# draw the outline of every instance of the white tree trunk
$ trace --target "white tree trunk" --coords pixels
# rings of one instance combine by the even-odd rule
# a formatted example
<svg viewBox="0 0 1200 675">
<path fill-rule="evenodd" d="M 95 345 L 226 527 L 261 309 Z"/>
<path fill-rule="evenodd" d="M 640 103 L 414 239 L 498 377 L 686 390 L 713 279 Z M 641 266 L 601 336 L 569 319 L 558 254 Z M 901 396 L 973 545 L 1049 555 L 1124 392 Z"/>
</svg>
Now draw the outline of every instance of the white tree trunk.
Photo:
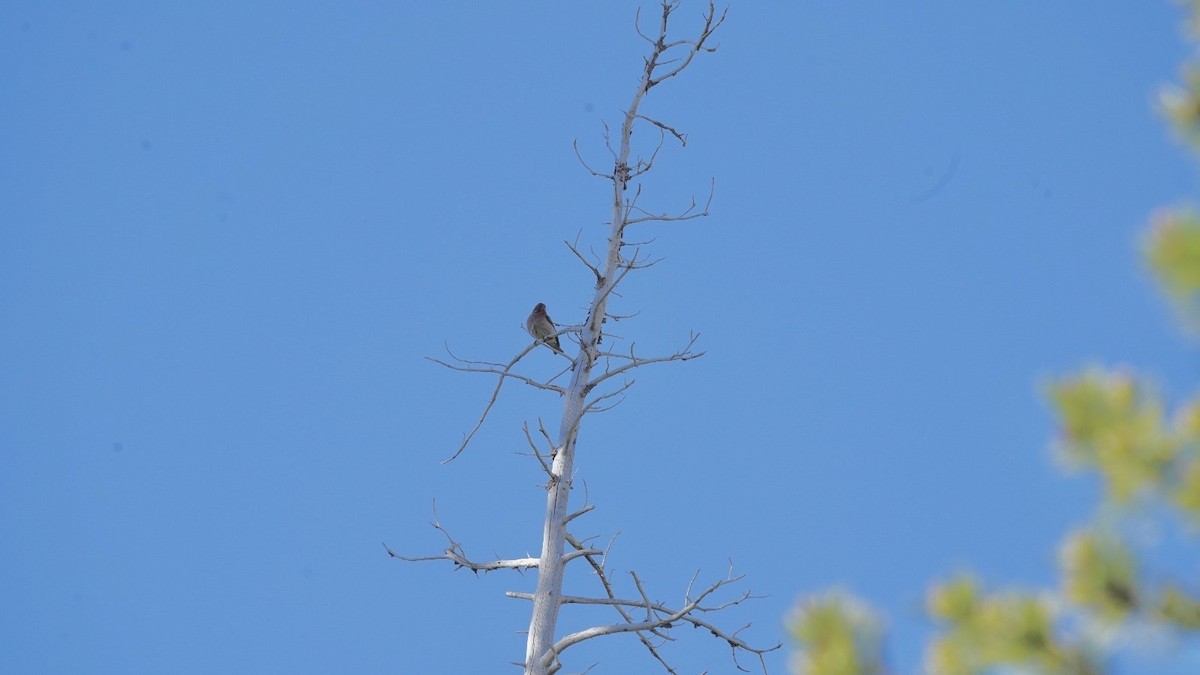
<svg viewBox="0 0 1200 675">
<path fill-rule="evenodd" d="M 552 479 L 548 491 L 546 514 L 537 585 L 527 643 L 525 673 L 532 675 L 544 675 L 556 659 L 551 652 L 560 608 L 565 562 L 563 558 L 566 520 L 572 480 L 575 449 L 591 372 L 595 361 L 608 299 L 618 272 L 625 211 L 622 198 L 628 173 L 629 140 L 638 104 L 645 92 L 647 79 L 642 81 L 622 127 L 621 148 L 614 177 L 613 215 L 603 278 L 599 280 L 586 322 L 580 333 L 580 350 L 575 362 L 571 383 L 566 392 L 556 452 L 551 468 Z"/>
</svg>

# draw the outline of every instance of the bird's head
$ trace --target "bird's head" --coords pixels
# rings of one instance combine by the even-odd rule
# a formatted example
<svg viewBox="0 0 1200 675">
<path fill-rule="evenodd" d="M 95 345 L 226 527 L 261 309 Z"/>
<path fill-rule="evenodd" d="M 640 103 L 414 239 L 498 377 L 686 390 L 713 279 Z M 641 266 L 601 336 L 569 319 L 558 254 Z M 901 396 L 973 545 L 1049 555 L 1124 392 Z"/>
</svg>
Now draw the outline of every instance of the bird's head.
<svg viewBox="0 0 1200 675">
<path fill-rule="evenodd" d="M 538 303 L 533 310 L 536 313 L 545 313 L 546 309 L 545 303 Z"/>
</svg>

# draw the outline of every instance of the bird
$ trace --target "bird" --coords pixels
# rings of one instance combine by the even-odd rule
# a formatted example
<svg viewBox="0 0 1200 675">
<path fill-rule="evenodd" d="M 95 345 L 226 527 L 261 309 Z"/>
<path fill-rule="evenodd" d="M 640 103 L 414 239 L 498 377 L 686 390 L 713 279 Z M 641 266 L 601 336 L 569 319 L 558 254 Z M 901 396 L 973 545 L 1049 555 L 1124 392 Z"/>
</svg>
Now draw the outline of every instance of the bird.
<svg viewBox="0 0 1200 675">
<path fill-rule="evenodd" d="M 561 348 L 556 327 L 546 311 L 546 304 L 538 303 L 533 309 L 525 324 L 526 330 L 536 339 L 542 341 L 558 353 L 565 354 Z"/>
</svg>

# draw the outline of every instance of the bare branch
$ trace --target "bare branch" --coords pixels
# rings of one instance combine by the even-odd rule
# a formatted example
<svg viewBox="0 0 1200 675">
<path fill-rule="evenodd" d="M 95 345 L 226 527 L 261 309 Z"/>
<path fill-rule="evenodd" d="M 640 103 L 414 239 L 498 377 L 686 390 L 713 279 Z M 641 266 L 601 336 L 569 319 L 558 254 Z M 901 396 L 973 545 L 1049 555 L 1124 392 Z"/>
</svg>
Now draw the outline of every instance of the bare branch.
<svg viewBox="0 0 1200 675">
<path fill-rule="evenodd" d="M 565 391 L 562 387 L 543 382 L 522 374 L 512 372 L 508 369 L 516 362 L 503 367 L 495 366 L 457 366 L 432 357 L 426 357 L 426 359 L 437 364 L 455 371 L 491 374 L 495 374 L 505 378 L 515 379 L 537 388 L 561 394 Z M 526 348 L 523 354 L 542 344 L 537 342 Z M 568 328 L 560 331 L 556 335 L 572 331 Z"/>
<path fill-rule="evenodd" d="M 634 26 L 637 34 L 643 39 L 652 45 L 655 45 L 655 40 L 644 34 L 640 28 L 640 6 L 635 12 Z"/>
<path fill-rule="evenodd" d="M 486 362 L 474 362 L 459 358 L 446 345 L 445 348 L 452 358 L 462 363 L 472 364 L 468 366 L 455 366 L 431 357 L 426 357 L 428 360 L 453 370 L 472 372 L 486 372 L 500 375 L 496 385 L 478 420 L 472 429 L 464 435 L 462 442 L 453 454 L 441 463 L 445 464 L 456 459 L 467 446 L 472 438 L 482 426 L 488 414 L 498 398 L 499 393 L 506 379 L 510 377 L 521 379 L 540 388 L 562 391 L 559 387 L 539 382 L 535 383 L 524 377 L 510 372 L 512 367 L 537 346 L 536 342 L 523 350 L 506 365 Z"/>
<path fill-rule="evenodd" d="M 635 383 L 634 379 L 626 382 L 619 388 L 615 390 L 596 397 L 586 404 L 583 409 L 584 414 L 592 412 L 605 412 L 614 408 L 624 400 L 623 393 Z M 599 406 L 600 402 L 615 397 L 621 398 L 609 406 Z"/>
<path fill-rule="evenodd" d="M 609 180 L 613 178 L 611 174 L 606 174 L 591 167 L 582 156 L 578 147 L 578 143 L 577 139 L 573 143 L 573 147 L 578 160 L 581 164 L 591 175 Z"/>
<path fill-rule="evenodd" d="M 593 598 L 574 596 L 564 596 L 561 601 L 565 604 L 594 604 L 646 609 L 649 617 L 646 621 L 591 627 L 563 637 L 554 644 L 552 651 L 554 659 L 570 646 L 598 636 L 627 632 L 636 632 L 671 628 L 675 622 L 681 622 L 705 628 L 716 637 L 725 641 L 735 650 L 739 649 L 758 655 L 765 673 L 766 667 L 762 655 L 780 648 L 781 644 L 763 649 L 752 647 L 733 634 L 725 633 L 711 624 L 696 617 L 695 613 L 713 611 L 717 609 L 703 607 L 701 603 L 716 591 L 726 586 L 740 581 L 743 577 L 729 574 L 701 591 L 694 599 L 687 600 L 685 595 L 685 604 L 676 609 L 650 601 L 637 576 L 632 574 L 642 596 L 642 600 L 634 600 L 611 598 Z M 744 593 L 736 602 L 719 605 L 723 607 L 748 599 L 749 595 Z"/>
<path fill-rule="evenodd" d="M 576 243 L 573 244 L 564 240 L 564 243 L 579 260 L 594 274 L 597 285 L 602 284 L 603 282 L 603 276 L 598 267 L 587 260 L 579 251 L 577 247 L 578 239 L 578 234 L 577 236 Z"/>
<path fill-rule="evenodd" d="M 669 665 L 658 651 L 646 633 L 651 634 L 665 641 L 671 638 L 657 629 L 651 629 L 645 632 L 637 631 L 638 640 L 646 647 L 653 658 L 660 662 L 668 672 L 674 672 L 673 668 Z M 604 588 L 607 598 L 611 600 L 616 600 L 615 593 L 604 569 L 603 557 L 599 560 L 589 554 L 586 558 Z M 612 604 L 614 608 L 626 623 L 634 623 L 633 618 L 621 604 Z M 583 544 L 568 533 L 566 539 L 571 546 L 577 549 L 584 548 Z M 608 548 L 613 544 L 611 540 L 605 550 L 604 557 L 606 557 Z"/>
<path fill-rule="evenodd" d="M 606 351 L 598 353 L 598 356 L 606 358 L 615 359 L 631 360 L 633 357 L 629 356 L 628 354 L 620 353 L 613 351 Z"/>
<path fill-rule="evenodd" d="M 544 471 L 550 479 L 554 478 L 551 468 L 539 451 L 530 434 L 527 422 L 522 425 L 523 432 L 528 444 L 532 450 L 534 455 Z M 540 427 L 540 418 L 539 425 Z"/>
<path fill-rule="evenodd" d="M 628 220 L 642 194 L 643 186 L 639 183 L 635 188 L 634 194 L 620 205 L 620 225 L 622 244 L 624 247 L 624 229 L 628 224 Z"/>
<path fill-rule="evenodd" d="M 606 312 L 606 317 L 612 319 L 616 321 L 633 318 L 639 316 L 641 312 L 637 311 L 629 314 L 619 314 L 612 312 Z"/>
<path fill-rule="evenodd" d="M 679 222 L 710 216 L 710 206 L 715 193 L 715 179 L 710 186 L 710 191 L 702 211 L 696 211 L 697 203 L 694 198 L 686 209 L 674 215 L 663 213 L 654 213 L 632 204 L 627 205 L 625 224 L 630 225 L 643 222 Z M 633 219 L 627 216 L 635 211 L 644 215 Z"/>
<path fill-rule="evenodd" d="M 596 549 L 584 548 L 578 550 L 565 553 L 563 557 L 564 562 L 569 562 L 572 560 L 583 557 L 598 555 L 602 554 L 603 551 Z"/>
<path fill-rule="evenodd" d="M 622 241 L 621 244 L 622 247 L 632 247 L 639 248 L 642 246 L 648 245 L 655 242 L 657 239 L 657 237 L 651 237 L 650 239 L 635 241 Z"/>
<path fill-rule="evenodd" d="M 485 572 L 500 569 L 514 569 L 521 570 L 539 567 L 539 558 L 528 557 L 519 559 L 504 559 L 485 562 L 472 561 L 467 557 L 461 544 L 455 540 L 441 524 L 437 516 L 436 502 L 433 509 L 434 513 L 434 521 L 429 524 L 442 533 L 447 540 L 448 545 L 441 555 L 412 557 L 398 554 L 384 543 L 383 546 L 390 557 L 409 562 L 446 560 L 452 562 L 456 569 L 467 568 L 477 573 L 481 571 Z"/>
<path fill-rule="evenodd" d="M 539 431 L 549 446 L 556 448 L 550 453 L 552 458 L 557 452 L 558 448 L 554 445 L 554 441 L 550 437 L 540 417 L 539 416 L 538 423 Z"/>
<path fill-rule="evenodd" d="M 728 11 L 728 6 L 722 11 L 720 17 L 716 17 L 715 4 L 710 0 L 708 9 L 705 14 L 705 24 L 696 40 L 680 40 L 669 43 L 665 41 L 668 17 L 675 7 L 666 2 L 662 3 L 664 10 L 661 24 L 659 37 L 656 43 L 655 53 L 660 55 L 677 46 L 686 46 L 690 47 L 686 55 L 680 58 L 677 66 L 663 74 L 652 77 L 647 84 L 648 89 L 682 72 L 691 62 L 695 55 L 702 51 L 711 53 L 716 51 L 716 47 L 706 47 L 706 43 L 718 27 L 725 21 Z"/>
<path fill-rule="evenodd" d="M 615 289 L 632 268 L 622 266 L 617 273 L 614 279 L 606 287 L 601 298 L 602 300 L 607 301 L 607 296 L 610 295 L 615 294 Z"/>
<path fill-rule="evenodd" d="M 409 562 L 447 560 L 452 562 L 456 568 L 466 568 L 476 572 L 485 572 L 500 569 L 514 569 L 521 570 L 538 567 L 539 559 L 535 557 L 529 557 L 518 559 L 507 559 L 484 562 L 471 561 L 458 551 L 448 548 L 442 555 L 413 557 L 399 555 L 384 543 L 388 556 Z"/>
<path fill-rule="evenodd" d="M 636 178 L 649 172 L 652 168 L 655 160 L 665 141 L 665 136 L 661 129 L 659 141 L 648 160 L 642 160 L 640 157 L 632 169 L 629 178 L 631 179 Z M 643 116 L 638 115 L 639 118 Z"/>
<path fill-rule="evenodd" d="M 662 130 L 670 133 L 679 140 L 682 146 L 686 147 L 686 135 L 681 133 L 672 127 L 662 122 L 644 115 L 639 114 L 637 117 L 652 124 Z M 657 149 L 654 153 L 657 154 Z"/>
<path fill-rule="evenodd" d="M 763 673 L 767 672 L 764 655 L 781 648 L 781 642 L 766 648 L 754 648 L 737 635 L 751 624 L 746 624 L 735 631 L 727 632 L 700 618 L 696 614 L 718 611 L 756 597 L 747 592 L 730 601 L 707 607 L 701 603 L 721 588 L 737 583 L 743 579 L 742 575 L 734 576 L 731 566 L 726 576 L 702 590 L 694 599 L 690 598 L 696 575 L 691 579 L 685 594 L 685 604 L 676 609 L 650 600 L 642 582 L 635 572 L 630 573 L 642 599 L 637 600 L 617 598 L 601 563 L 595 560 L 594 552 L 581 556 L 589 561 L 605 589 L 606 597 L 562 596 L 561 604 L 612 606 L 626 623 L 592 627 L 566 636 L 555 643 L 545 656 L 543 664 L 552 669 L 558 661 L 558 655 L 572 645 L 600 636 L 633 631 L 652 655 L 670 672 L 674 672 L 646 635 L 653 635 L 664 641 L 675 640 L 666 632 L 680 622 L 704 629 L 730 646 L 735 664 L 740 671 L 749 672 L 737 662 L 738 650 L 757 655 Z M 630 609 L 643 609 L 647 619 L 635 622 L 629 613 Z M 533 594 L 520 592 L 507 592 L 506 596 L 518 599 L 533 600 Z M 582 543 L 567 534 L 567 540 L 578 553 L 585 549 Z"/>
<path fill-rule="evenodd" d="M 634 581 L 637 590 L 642 599 L 644 606 L 646 609 L 646 616 L 649 618 L 653 616 L 652 608 L 653 604 L 648 595 L 640 578 L 635 571 L 631 571 L 630 574 Z M 692 582 L 694 582 L 695 576 L 689 583 L 689 589 Z"/>
<path fill-rule="evenodd" d="M 594 504 L 587 504 L 582 508 L 577 511 L 572 513 L 566 517 L 566 522 L 568 523 L 581 516 L 595 509 L 596 508 Z"/>
<path fill-rule="evenodd" d="M 622 261 L 620 265 L 631 270 L 638 270 L 647 269 L 656 265 L 666 259 L 664 256 L 647 261 L 638 261 L 635 259 L 631 259 L 627 261 Z"/>
<path fill-rule="evenodd" d="M 593 388 L 604 381 L 629 370 L 654 363 L 674 361 L 686 361 L 703 356 L 705 352 L 692 352 L 691 349 L 699 337 L 698 333 L 693 332 L 690 336 L 688 343 L 684 348 L 668 356 L 654 357 L 645 358 L 636 356 L 633 352 L 633 346 L 630 347 L 630 362 L 609 370 L 593 379 L 589 384 L 589 388 Z"/>
</svg>

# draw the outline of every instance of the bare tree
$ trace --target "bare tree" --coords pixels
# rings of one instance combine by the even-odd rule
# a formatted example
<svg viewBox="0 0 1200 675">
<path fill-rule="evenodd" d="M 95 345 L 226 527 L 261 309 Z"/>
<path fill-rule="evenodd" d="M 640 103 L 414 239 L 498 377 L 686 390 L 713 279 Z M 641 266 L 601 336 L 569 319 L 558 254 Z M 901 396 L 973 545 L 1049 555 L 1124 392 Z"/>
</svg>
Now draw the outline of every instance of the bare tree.
<svg viewBox="0 0 1200 675">
<path fill-rule="evenodd" d="M 486 419 L 504 384 L 510 379 L 563 396 L 564 406 L 556 438 L 539 421 L 536 434 L 524 427 L 527 443 L 547 478 L 547 505 L 540 558 L 472 561 L 436 518 L 433 524 L 447 538 L 448 546 L 440 556 L 404 557 L 387 548 L 389 555 L 409 561 L 442 560 L 476 571 L 537 568 L 537 586 L 534 593 L 508 592 L 509 597 L 533 601 L 524 666 L 525 674 L 552 674 L 562 669 L 561 654 L 568 648 L 591 638 L 620 633 L 634 632 L 651 655 L 670 673 L 675 672 L 659 651 L 674 626 L 681 624 L 703 628 L 729 645 L 736 665 L 739 652 L 753 653 L 766 673 L 764 654 L 780 647 L 755 648 L 737 636 L 743 628 L 726 632 L 705 617 L 752 597 L 748 591 L 722 601 L 717 599 L 718 592 L 742 579 L 731 571 L 705 586 L 697 586 L 698 574 L 689 581 L 682 603 L 673 607 L 652 600 L 636 572 L 630 572 L 637 597 L 619 597 L 606 564 L 607 552 L 573 536 L 567 528 L 573 520 L 594 508 L 591 504 L 569 512 L 577 440 L 583 416 L 610 408 L 621 400 L 634 381 L 627 379 L 634 370 L 651 364 L 690 360 L 704 353 L 693 350 L 698 336 L 693 332 L 682 348 L 668 355 L 642 356 L 631 346 L 620 352 L 606 342 L 605 322 L 626 317 L 609 312 L 608 303 L 627 274 L 658 262 L 641 257 L 640 243 L 625 241 L 627 227 L 640 223 L 685 221 L 708 216 L 712 190 L 702 208 L 695 200 L 677 213 L 655 213 L 638 205 L 643 191 L 635 181 L 650 170 L 668 135 L 686 146 L 686 136 L 671 126 L 640 113 L 642 101 L 654 87 L 684 72 L 698 54 L 715 52 L 710 39 L 726 17 L 709 1 L 698 36 L 684 39 L 668 39 L 668 26 L 680 0 L 663 0 L 656 33 L 643 33 L 639 16 L 635 18 L 635 30 L 650 46 L 637 87 L 615 139 L 606 125 L 605 140 L 614 164 L 610 171 L 596 170 L 580 159 L 590 173 L 612 184 L 612 211 L 603 260 L 583 254 L 577 241 L 563 243 L 595 276 L 595 288 L 584 323 L 562 327 L 552 336 L 543 333 L 507 363 L 467 360 L 450 353 L 451 360 L 430 359 L 452 370 L 497 375 L 497 383 L 479 418 L 448 462 L 459 456 Z M 579 349 L 569 368 L 570 382 L 565 386 L 526 375 L 515 369 L 524 357 L 539 346 L 567 334 L 577 337 Z M 567 604 L 611 606 L 621 620 L 555 638 L 560 609 Z M 587 562 L 604 591 L 599 597 L 563 596 L 562 591 L 566 565 L 579 559 Z M 631 138 L 636 124 L 647 123 L 658 130 L 659 141 L 647 157 L 632 159 Z"/>
</svg>

